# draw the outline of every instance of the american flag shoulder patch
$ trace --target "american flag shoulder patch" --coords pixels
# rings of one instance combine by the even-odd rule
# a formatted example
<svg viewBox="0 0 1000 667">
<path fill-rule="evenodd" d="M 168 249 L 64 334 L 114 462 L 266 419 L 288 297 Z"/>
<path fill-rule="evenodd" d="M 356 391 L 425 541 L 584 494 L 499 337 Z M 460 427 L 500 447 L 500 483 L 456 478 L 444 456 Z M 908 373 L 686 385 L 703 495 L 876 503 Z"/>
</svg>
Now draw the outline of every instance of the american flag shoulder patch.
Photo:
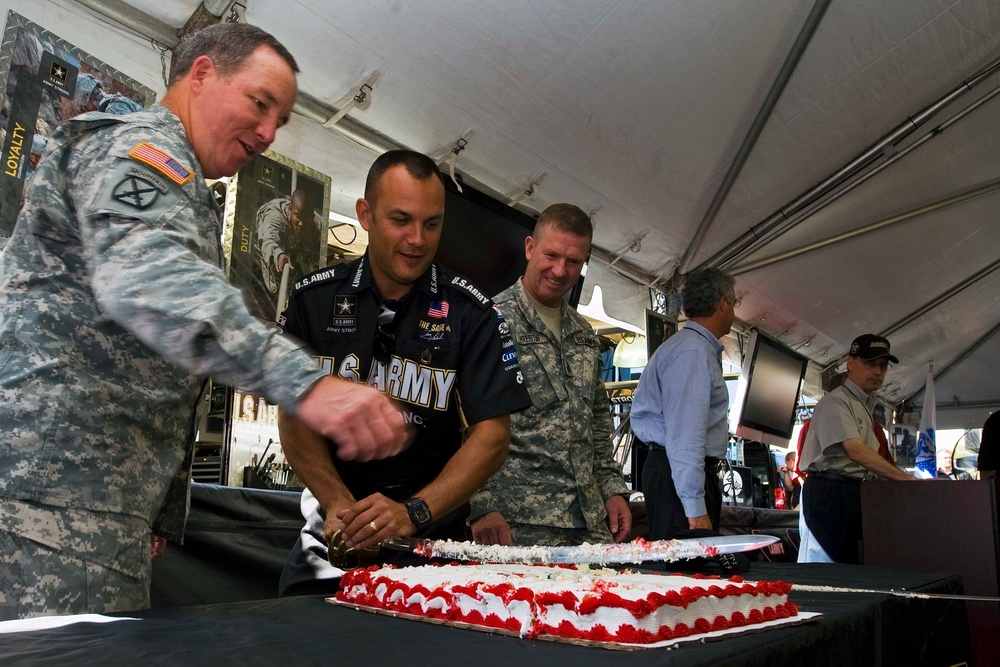
<svg viewBox="0 0 1000 667">
<path fill-rule="evenodd" d="M 136 146 L 129 152 L 129 156 L 154 168 L 179 185 L 184 185 L 193 178 L 193 173 L 174 158 L 162 150 L 146 142 L 142 142 Z"/>
<path fill-rule="evenodd" d="M 434 301 L 431 305 L 428 312 L 428 316 L 439 319 L 447 317 L 449 310 L 449 302 L 442 300 L 440 301 Z"/>
</svg>

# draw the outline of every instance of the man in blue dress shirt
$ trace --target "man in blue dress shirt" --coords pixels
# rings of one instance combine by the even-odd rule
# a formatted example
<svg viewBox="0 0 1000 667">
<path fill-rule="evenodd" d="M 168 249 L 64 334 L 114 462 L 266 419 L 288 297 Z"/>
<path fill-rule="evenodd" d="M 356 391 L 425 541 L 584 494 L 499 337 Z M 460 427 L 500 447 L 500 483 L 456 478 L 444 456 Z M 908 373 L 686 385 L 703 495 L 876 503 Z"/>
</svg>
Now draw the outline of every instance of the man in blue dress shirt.
<svg viewBox="0 0 1000 667">
<path fill-rule="evenodd" d="M 733 277 L 720 269 L 708 268 L 691 273 L 684 285 L 683 310 L 688 320 L 683 328 L 659 347 L 647 364 L 633 398 L 631 425 L 636 438 L 650 446 L 642 471 L 642 488 L 645 496 L 652 539 L 671 539 L 679 531 L 690 529 L 718 529 L 722 500 L 717 473 L 720 461 L 725 457 L 728 441 L 727 413 L 729 398 L 721 367 L 722 339 L 731 330 L 736 302 Z"/>
</svg>

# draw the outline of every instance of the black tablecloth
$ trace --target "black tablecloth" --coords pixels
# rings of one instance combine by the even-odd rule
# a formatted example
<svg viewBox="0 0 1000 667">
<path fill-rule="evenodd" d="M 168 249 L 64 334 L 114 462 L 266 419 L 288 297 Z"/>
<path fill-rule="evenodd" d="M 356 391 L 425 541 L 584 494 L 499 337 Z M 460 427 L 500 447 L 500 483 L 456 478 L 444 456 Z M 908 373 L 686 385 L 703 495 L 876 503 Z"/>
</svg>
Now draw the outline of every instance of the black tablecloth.
<svg viewBox="0 0 1000 667">
<path fill-rule="evenodd" d="M 805 610 L 824 614 L 821 621 L 711 642 L 688 643 L 671 650 L 616 651 L 544 641 L 533 641 L 387 617 L 331 605 L 316 596 L 152 610 L 125 615 L 142 619 L 105 624 L 81 624 L 37 632 L 0 635 L 0 663 L 34 665 L 209 665 L 410 665 L 498 665 L 593 666 L 698 665 L 950 665 L 969 659 L 968 626 L 962 601 L 904 599 L 880 594 L 792 592 L 791 598 Z M 750 574 L 754 579 L 783 580 L 796 583 L 861 588 L 889 588 L 944 593 L 961 592 L 957 577 L 842 565 L 807 565 L 756 563 Z"/>
</svg>

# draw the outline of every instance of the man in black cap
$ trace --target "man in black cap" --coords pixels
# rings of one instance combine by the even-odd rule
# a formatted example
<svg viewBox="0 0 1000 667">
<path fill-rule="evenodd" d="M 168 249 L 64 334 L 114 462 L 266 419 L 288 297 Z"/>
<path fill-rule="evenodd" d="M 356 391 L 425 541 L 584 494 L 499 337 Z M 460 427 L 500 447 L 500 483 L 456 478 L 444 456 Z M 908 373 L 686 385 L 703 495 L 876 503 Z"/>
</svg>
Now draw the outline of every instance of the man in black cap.
<svg viewBox="0 0 1000 667">
<path fill-rule="evenodd" d="M 866 334 L 853 340 L 847 361 L 847 378 L 843 385 L 831 391 L 818 402 L 802 449 L 800 467 L 808 476 L 803 488 L 801 509 L 807 530 L 800 546 L 799 562 L 859 563 L 859 542 L 862 538 L 860 487 L 865 479 L 916 480 L 893 463 L 882 427 L 873 420 L 872 411 L 876 404 L 875 393 L 882 385 L 890 364 L 898 363 L 898 359 L 891 354 L 889 341 L 881 336 Z"/>
</svg>

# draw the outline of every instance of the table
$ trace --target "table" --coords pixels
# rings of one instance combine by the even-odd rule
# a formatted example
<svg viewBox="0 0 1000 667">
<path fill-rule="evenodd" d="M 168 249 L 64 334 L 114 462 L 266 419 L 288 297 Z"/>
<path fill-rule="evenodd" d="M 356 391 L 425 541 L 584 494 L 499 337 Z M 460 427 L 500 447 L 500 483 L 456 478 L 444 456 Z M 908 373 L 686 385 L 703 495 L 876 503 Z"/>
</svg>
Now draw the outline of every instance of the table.
<svg viewBox="0 0 1000 667">
<path fill-rule="evenodd" d="M 821 621 L 707 643 L 692 643 L 670 650 L 616 651 L 495 635 L 387 617 L 330 605 L 320 597 L 302 597 L 151 610 L 126 615 L 142 619 L 105 624 L 81 624 L 35 632 L 0 635 L 0 664 L 89 665 L 209 665 L 410 665 L 491 665 L 601 667 L 732 665 L 946 665 L 970 659 L 969 634 L 963 601 L 905 599 L 881 594 L 792 591 L 791 598 L 805 610 L 823 613 Z M 746 579 L 788 580 L 794 583 L 861 588 L 890 588 L 942 593 L 961 592 L 961 583 L 954 575 L 923 574 L 859 566 L 820 564 L 754 563 Z"/>
</svg>

